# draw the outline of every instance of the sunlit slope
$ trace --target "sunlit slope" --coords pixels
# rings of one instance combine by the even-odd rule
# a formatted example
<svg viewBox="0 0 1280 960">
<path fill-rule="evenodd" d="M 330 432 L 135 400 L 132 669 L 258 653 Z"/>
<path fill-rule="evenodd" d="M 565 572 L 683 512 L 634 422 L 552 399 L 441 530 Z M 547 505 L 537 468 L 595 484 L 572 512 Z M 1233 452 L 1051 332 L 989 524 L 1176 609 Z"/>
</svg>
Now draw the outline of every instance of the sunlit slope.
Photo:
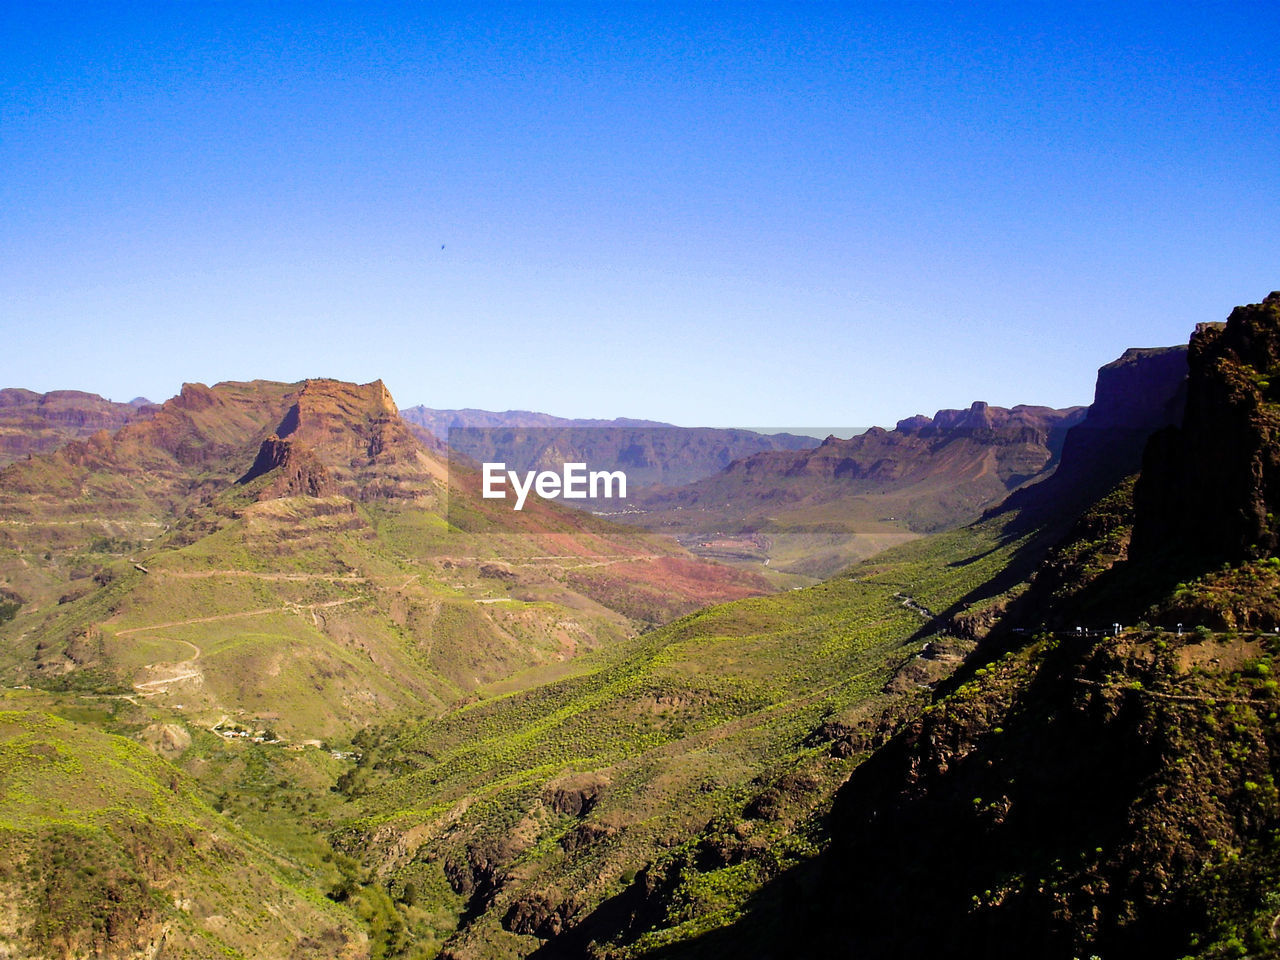
<svg viewBox="0 0 1280 960">
<path fill-rule="evenodd" d="M 434 711 L 476 687 L 531 665 L 561 660 L 636 632 L 630 618 L 589 598 L 565 582 L 577 566 L 609 563 L 595 554 L 584 560 L 562 551 L 558 559 L 448 557 L 410 557 L 392 550 L 377 531 L 395 523 L 397 507 L 382 507 L 374 521 L 367 510 L 341 497 L 294 497 L 248 504 L 221 528 L 188 546 L 154 554 L 83 598 L 18 617 L 9 656 L 11 678 L 49 686 L 106 687 L 153 699 L 201 721 L 213 722 L 220 711 L 240 712 L 272 724 L 288 736 L 318 739 L 401 710 Z"/>
<path fill-rule="evenodd" d="M 207 958 L 211 956 L 353 958 L 368 956 L 363 931 L 335 905 L 309 890 L 310 882 L 297 866 L 262 846 L 209 807 L 195 791 L 189 778 L 136 742 L 24 707 L 21 694 L 8 694 L 0 714 L 0 889 L 0 943 L 10 956 L 54 958 L 70 956 Z"/>
<path fill-rule="evenodd" d="M 1006 519 L 905 546 L 822 585 L 770 597 L 740 601 L 706 610 L 580 661 L 572 675 L 515 693 L 487 698 L 401 733 L 389 729 L 368 737 L 359 769 L 341 785 L 369 815 L 337 835 L 338 845 L 365 856 L 393 892 L 409 884 L 456 911 L 458 930 L 430 930 L 449 937 L 448 956 L 481 957 L 528 954 L 546 938 L 563 934 L 607 899 L 624 893 L 642 870 L 719 816 L 736 816 L 770 781 L 795 775 L 809 783 L 796 810 L 754 817 L 749 846 L 784 860 L 808 857 L 816 851 L 795 824 L 819 809 L 856 761 L 855 751 L 834 757 L 825 731 L 862 729 L 869 747 L 886 718 L 918 709 L 928 688 L 958 661 L 954 650 L 920 656 L 932 609 L 959 608 L 967 599 L 982 603 L 1012 585 L 996 575 L 1024 569 L 1041 548 L 1042 540 L 1011 534 Z M 747 878 L 719 908 L 694 911 L 700 918 L 736 908 L 762 878 Z M 784 788 L 776 810 L 789 807 Z"/>
</svg>

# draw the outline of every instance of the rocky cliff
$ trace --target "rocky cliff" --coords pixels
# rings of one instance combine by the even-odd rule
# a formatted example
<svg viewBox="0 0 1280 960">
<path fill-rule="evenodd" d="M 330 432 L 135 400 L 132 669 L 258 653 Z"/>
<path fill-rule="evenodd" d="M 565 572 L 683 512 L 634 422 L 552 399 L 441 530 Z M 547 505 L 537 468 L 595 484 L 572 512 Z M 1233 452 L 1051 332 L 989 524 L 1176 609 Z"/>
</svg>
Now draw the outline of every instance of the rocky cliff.
<svg viewBox="0 0 1280 960">
<path fill-rule="evenodd" d="M 438 459 L 430 455 L 401 418 L 392 397 L 381 380 L 361 385 L 326 379 L 304 380 L 270 438 L 264 441 L 253 468 L 240 481 L 247 482 L 272 469 L 281 469 L 290 475 L 266 487 L 263 496 L 279 490 L 316 496 L 339 492 L 355 499 L 414 499 L 428 494 L 434 479 L 443 477 L 444 467 Z"/>
<path fill-rule="evenodd" d="M 1235 308 L 1225 324 L 1200 324 L 1191 339 L 1189 358 L 1190 370 L 1185 417 L 1181 426 L 1158 434 L 1147 449 L 1134 497 L 1136 514 L 1131 556 L 1140 560 L 1173 553 L 1197 562 L 1232 561 L 1274 553 L 1280 538 L 1275 515 L 1280 506 L 1280 292 L 1273 292 L 1262 303 Z"/>
<path fill-rule="evenodd" d="M 313 453 L 273 434 L 262 445 L 252 467 L 238 482 L 245 485 L 263 476 L 275 472 L 272 480 L 260 488 L 258 496 L 262 500 L 293 496 L 325 497 L 336 493 L 336 487 L 327 470 Z"/>
<path fill-rule="evenodd" d="M 1029 523 L 1043 523 L 1047 515 L 1065 516 L 1079 511 L 1139 469 L 1146 443 L 1155 431 L 1181 422 L 1186 400 L 1188 347 L 1182 345 L 1162 348 L 1134 348 L 1125 351 L 1121 357 L 1099 369 L 1094 400 L 1083 419 L 1066 432 L 1059 465 L 1051 476 L 1014 494 L 997 510 L 1023 510 Z"/>
</svg>

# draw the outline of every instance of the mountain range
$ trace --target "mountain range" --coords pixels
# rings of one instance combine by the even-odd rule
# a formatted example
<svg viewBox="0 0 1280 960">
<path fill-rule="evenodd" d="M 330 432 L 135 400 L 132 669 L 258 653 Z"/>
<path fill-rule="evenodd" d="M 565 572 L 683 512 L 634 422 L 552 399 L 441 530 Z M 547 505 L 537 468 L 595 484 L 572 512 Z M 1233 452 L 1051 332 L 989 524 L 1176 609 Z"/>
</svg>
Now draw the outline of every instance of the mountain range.
<svg viewBox="0 0 1280 960">
<path fill-rule="evenodd" d="M 101 430 L 114 431 L 129 423 L 146 418 L 155 412 L 156 406 L 141 397 L 126 404 L 112 402 L 94 394 L 71 390 L 55 391 L 43 394 L 19 388 L 0 389 L 0 467 L 29 455 L 52 451 L 70 439 L 83 439 Z"/>
<path fill-rule="evenodd" d="M 877 427 L 845 440 L 832 436 L 813 449 L 761 452 L 732 463 L 718 474 L 675 489 L 641 490 L 625 521 L 675 536 L 703 556 L 771 563 L 780 571 L 826 577 L 859 559 L 923 533 L 933 532 L 975 519 L 1020 486 L 1048 476 L 1055 469 L 1066 433 L 1085 416 L 1082 407 L 1065 410 L 1022 406 L 1008 410 L 977 401 L 967 410 L 940 410 L 932 418 L 919 415 L 900 421 L 892 431 Z"/>
<path fill-rule="evenodd" d="M 1219 957 L 1277 955 L 1280 699 L 1272 673 L 1280 621 L 1280 292 L 1195 330 L 1187 347 L 1133 350 L 1101 369 L 1089 409 L 969 406 L 846 439 L 751 450 L 760 435 L 692 437 L 665 485 L 646 490 L 628 524 L 539 499 L 521 513 L 481 496 L 476 472 L 450 461 L 425 411 L 414 426 L 379 381 L 189 384 L 170 401 L 121 409 L 88 395 L 13 395 L 35 443 L 0 473 L 0 860 L 0 952 L 37 957 L 651 958 L 867 956 Z M 650 424 L 479 423 L 485 430 L 561 429 L 615 456 Z M 656 529 L 736 561 L 714 563 Z"/>
<path fill-rule="evenodd" d="M 783 433 L 764 434 L 742 429 L 687 428 L 659 422 L 621 418 L 612 420 L 569 419 L 525 411 L 437 410 L 416 406 L 401 412 L 406 421 L 426 430 L 455 453 L 479 462 L 501 461 L 518 470 L 557 469 L 563 462 L 583 461 L 598 469 L 625 469 L 632 487 L 685 484 L 711 476 L 742 458 L 761 451 L 806 449 L 815 443 L 812 437 Z"/>
</svg>

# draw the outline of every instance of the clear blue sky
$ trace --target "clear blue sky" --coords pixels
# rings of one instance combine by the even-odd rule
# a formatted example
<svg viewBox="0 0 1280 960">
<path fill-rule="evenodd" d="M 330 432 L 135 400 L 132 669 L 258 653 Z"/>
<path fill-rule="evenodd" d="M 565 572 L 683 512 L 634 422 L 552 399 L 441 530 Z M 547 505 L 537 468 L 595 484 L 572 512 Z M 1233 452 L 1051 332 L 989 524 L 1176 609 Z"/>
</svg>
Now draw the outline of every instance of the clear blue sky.
<svg viewBox="0 0 1280 960">
<path fill-rule="evenodd" d="M 950 4 L 306 4 L 4 3 L 0 18 L 0 385 L 86 389 L 119 399 L 172 396 L 183 381 L 321 376 L 386 381 L 401 406 L 527 408 L 568 416 L 629 416 L 710 425 L 874 424 L 970 402 L 1088 403 L 1095 369 L 1129 347 L 1184 342 L 1192 327 L 1280 286 L 1280 4 Z"/>
</svg>

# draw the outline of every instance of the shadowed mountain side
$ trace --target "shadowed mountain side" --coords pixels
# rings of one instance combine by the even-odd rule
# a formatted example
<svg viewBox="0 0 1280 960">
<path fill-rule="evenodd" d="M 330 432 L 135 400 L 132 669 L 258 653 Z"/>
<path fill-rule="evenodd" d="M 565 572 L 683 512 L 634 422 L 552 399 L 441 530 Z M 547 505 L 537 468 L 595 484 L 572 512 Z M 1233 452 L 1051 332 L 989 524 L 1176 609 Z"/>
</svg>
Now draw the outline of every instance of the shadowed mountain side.
<svg viewBox="0 0 1280 960">
<path fill-rule="evenodd" d="M 1066 433 L 1060 464 L 1050 477 L 1016 492 L 991 512 L 1013 510 L 1023 511 L 1025 524 L 1041 523 L 1049 515 L 1074 515 L 1139 469 L 1148 439 L 1158 430 L 1182 421 L 1187 395 L 1187 347 L 1183 345 L 1163 348 L 1133 348 L 1099 370 L 1094 399 L 1083 420 Z"/>
<path fill-rule="evenodd" d="M 245 485 L 273 471 L 279 471 L 273 483 L 262 487 L 259 492 L 259 499 L 274 499 L 287 496 L 301 495 L 315 497 L 329 496 L 337 492 L 336 487 L 325 467 L 313 453 L 273 434 L 262 445 L 252 467 L 236 483 Z"/>
<path fill-rule="evenodd" d="M 1274 553 L 1280 542 L 1280 524 L 1275 517 L 1280 501 L 1280 292 L 1273 292 L 1262 303 L 1235 308 L 1225 324 L 1199 324 L 1190 344 L 1191 376 L 1183 425 L 1156 435 L 1143 460 L 1143 473 L 1134 492 L 1136 512 L 1132 556 L 1145 559 L 1171 553 L 1185 554 L 1190 561 L 1207 558 L 1233 562 Z"/>
</svg>

